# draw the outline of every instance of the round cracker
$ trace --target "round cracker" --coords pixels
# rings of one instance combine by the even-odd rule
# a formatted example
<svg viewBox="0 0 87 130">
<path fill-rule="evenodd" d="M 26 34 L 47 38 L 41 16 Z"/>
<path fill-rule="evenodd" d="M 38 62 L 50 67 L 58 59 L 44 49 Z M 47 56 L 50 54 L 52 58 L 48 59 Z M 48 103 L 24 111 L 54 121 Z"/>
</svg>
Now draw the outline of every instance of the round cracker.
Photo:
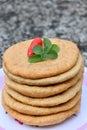
<svg viewBox="0 0 87 130">
<path fill-rule="evenodd" d="M 29 40 L 18 43 L 14 45 L 7 49 L 3 56 L 3 63 L 5 67 L 6 67 L 8 71 L 14 75 L 27 78 L 34 79 L 49 77 L 51 77 L 65 72 L 69 70 L 74 67 L 76 63 L 79 56 L 79 51 L 77 47 L 73 42 L 65 40 L 57 39 L 58 38 L 53 38 L 52 37 L 51 42 L 56 44 L 60 47 L 60 51 L 57 58 L 55 59 L 49 59 L 41 62 L 33 63 L 29 63 L 28 61 L 27 52 L 28 48 L 30 45 L 32 40 Z"/>
<path fill-rule="evenodd" d="M 14 81 L 13 81 L 8 77 L 6 75 L 5 80 L 5 82 L 8 87 L 18 92 L 23 95 L 32 97 L 36 97 L 39 98 L 52 96 L 60 93 L 66 90 L 76 84 L 78 80 L 82 77 L 83 68 L 81 68 L 80 72 L 74 77 L 71 79 L 60 84 L 45 86 L 33 86 L 27 85 L 19 84 Z"/>
<path fill-rule="evenodd" d="M 24 114 L 22 114 L 12 109 L 6 105 L 4 100 L 3 99 L 2 97 L 2 104 L 5 109 L 8 113 L 10 115 L 14 118 L 24 123 L 25 124 L 30 125 L 41 126 L 45 126 L 57 124 L 64 121 L 65 120 L 73 115 L 79 111 L 80 107 L 80 102 L 78 102 L 78 104 L 72 108 L 66 111 L 50 115 L 44 116 L 32 116 Z"/>
<path fill-rule="evenodd" d="M 82 80 L 79 80 L 77 84 L 74 86 L 70 88 L 66 91 L 58 95 L 52 96 L 53 97 L 41 98 L 33 98 L 25 96 L 24 96 L 13 90 L 7 86 L 6 85 L 5 89 L 10 96 L 11 96 L 18 101 L 22 102 L 23 103 L 28 104 L 33 106 L 37 106 L 46 107 L 54 106 L 64 103 L 73 98 L 76 94 L 81 88 L 82 84 Z"/>
<path fill-rule="evenodd" d="M 36 107 L 24 104 L 20 102 L 19 102 L 13 98 L 9 95 L 8 94 L 5 90 L 5 88 L 2 93 L 2 97 L 4 100 L 6 104 L 7 105 L 14 110 L 20 113 L 26 114 L 29 115 L 38 115 L 36 116 L 43 115 L 47 115 L 60 112 L 68 110 L 75 106 L 80 99 L 81 97 L 81 90 L 76 94 L 74 98 L 73 98 L 67 102 L 62 104 L 55 107 L 48 107 L 44 108 L 40 107 Z"/>
<path fill-rule="evenodd" d="M 7 76 L 11 78 L 13 80 L 19 83 L 24 84 L 33 85 L 37 85 L 41 86 L 42 85 L 46 85 L 55 84 L 63 82 L 72 78 L 79 72 L 82 67 L 83 69 L 82 61 L 82 57 L 80 54 L 77 62 L 75 66 L 71 69 L 66 72 L 53 77 L 38 79 L 33 79 L 35 80 L 29 79 L 28 79 L 14 75 L 8 71 L 6 67 L 3 65 L 3 68 Z"/>
</svg>

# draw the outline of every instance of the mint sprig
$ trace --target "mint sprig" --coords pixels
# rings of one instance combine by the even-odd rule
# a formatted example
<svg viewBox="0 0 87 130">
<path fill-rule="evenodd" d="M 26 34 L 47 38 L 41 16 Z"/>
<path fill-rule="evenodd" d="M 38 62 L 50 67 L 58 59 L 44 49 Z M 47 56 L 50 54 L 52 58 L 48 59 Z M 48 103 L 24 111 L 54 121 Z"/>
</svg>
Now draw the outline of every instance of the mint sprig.
<svg viewBox="0 0 87 130">
<path fill-rule="evenodd" d="M 28 60 L 29 60 L 29 62 L 33 63 L 43 61 L 50 58 L 50 59 L 54 59 L 58 57 L 58 53 L 60 50 L 59 46 L 55 45 L 57 44 L 52 44 L 50 40 L 48 38 L 44 38 L 43 41 L 43 46 L 39 46 L 39 45 L 34 46 L 33 50 L 34 54 L 35 55 L 30 56 Z"/>
</svg>

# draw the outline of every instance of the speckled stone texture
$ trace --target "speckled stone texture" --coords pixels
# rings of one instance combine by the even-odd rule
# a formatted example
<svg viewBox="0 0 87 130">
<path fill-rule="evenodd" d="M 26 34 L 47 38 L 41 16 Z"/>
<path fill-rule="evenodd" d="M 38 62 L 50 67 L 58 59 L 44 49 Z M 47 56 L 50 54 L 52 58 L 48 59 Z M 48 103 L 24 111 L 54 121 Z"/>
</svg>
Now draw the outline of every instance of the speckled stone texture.
<svg viewBox="0 0 87 130">
<path fill-rule="evenodd" d="M 0 58 L 6 49 L 7 48 L 13 44 L 20 41 L 25 40 L 36 37 L 56 37 L 70 40 L 74 42 L 76 42 L 82 53 L 84 57 L 85 66 L 87 66 L 87 0 L 0 0 Z M 1 66 L 1 57 L 0 59 L 0 68 Z"/>
</svg>

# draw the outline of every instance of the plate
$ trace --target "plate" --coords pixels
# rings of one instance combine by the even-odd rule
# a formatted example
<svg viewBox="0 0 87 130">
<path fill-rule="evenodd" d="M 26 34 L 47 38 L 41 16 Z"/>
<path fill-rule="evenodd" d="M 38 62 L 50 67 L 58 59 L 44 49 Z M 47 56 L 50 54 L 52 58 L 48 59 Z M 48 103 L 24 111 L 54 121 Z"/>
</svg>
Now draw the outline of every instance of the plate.
<svg viewBox="0 0 87 130">
<path fill-rule="evenodd" d="M 4 86 L 4 73 L 2 69 L 0 69 L 0 130 L 87 130 L 87 68 L 85 68 L 84 75 L 84 77 L 82 89 L 82 93 L 81 108 L 79 112 L 75 115 L 73 115 L 73 116 L 62 123 L 57 125 L 46 127 L 36 127 L 25 125 L 17 121 L 8 115 L 5 111 L 1 104 L 1 96 L 2 90 Z"/>
</svg>

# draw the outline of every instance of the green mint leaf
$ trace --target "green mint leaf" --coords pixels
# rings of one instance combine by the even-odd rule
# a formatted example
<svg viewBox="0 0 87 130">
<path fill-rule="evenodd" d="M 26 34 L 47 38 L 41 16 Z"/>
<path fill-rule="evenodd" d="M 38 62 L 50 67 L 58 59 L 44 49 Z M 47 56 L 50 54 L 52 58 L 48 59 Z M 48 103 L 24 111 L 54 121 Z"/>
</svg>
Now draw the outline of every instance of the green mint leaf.
<svg viewBox="0 0 87 130">
<path fill-rule="evenodd" d="M 41 57 L 44 61 L 46 59 L 47 55 L 48 54 L 42 53 Z"/>
<path fill-rule="evenodd" d="M 43 48 L 41 46 L 37 45 L 35 47 L 34 45 L 33 51 L 35 54 L 40 55 L 43 53 Z"/>
<path fill-rule="evenodd" d="M 47 53 L 50 51 L 52 45 L 51 41 L 47 38 L 45 38 L 43 39 L 44 47 L 44 52 Z"/>
<path fill-rule="evenodd" d="M 52 44 L 51 50 L 53 50 L 57 52 L 57 54 L 60 50 L 59 46 L 55 45 L 57 44 Z"/>
<path fill-rule="evenodd" d="M 29 57 L 28 61 L 29 59 L 29 62 L 33 63 L 42 61 L 42 59 L 40 55 L 34 55 L 30 57 Z"/>
<path fill-rule="evenodd" d="M 47 58 L 49 58 L 53 59 L 58 57 L 58 55 L 56 51 L 52 50 L 47 54 Z"/>
</svg>

